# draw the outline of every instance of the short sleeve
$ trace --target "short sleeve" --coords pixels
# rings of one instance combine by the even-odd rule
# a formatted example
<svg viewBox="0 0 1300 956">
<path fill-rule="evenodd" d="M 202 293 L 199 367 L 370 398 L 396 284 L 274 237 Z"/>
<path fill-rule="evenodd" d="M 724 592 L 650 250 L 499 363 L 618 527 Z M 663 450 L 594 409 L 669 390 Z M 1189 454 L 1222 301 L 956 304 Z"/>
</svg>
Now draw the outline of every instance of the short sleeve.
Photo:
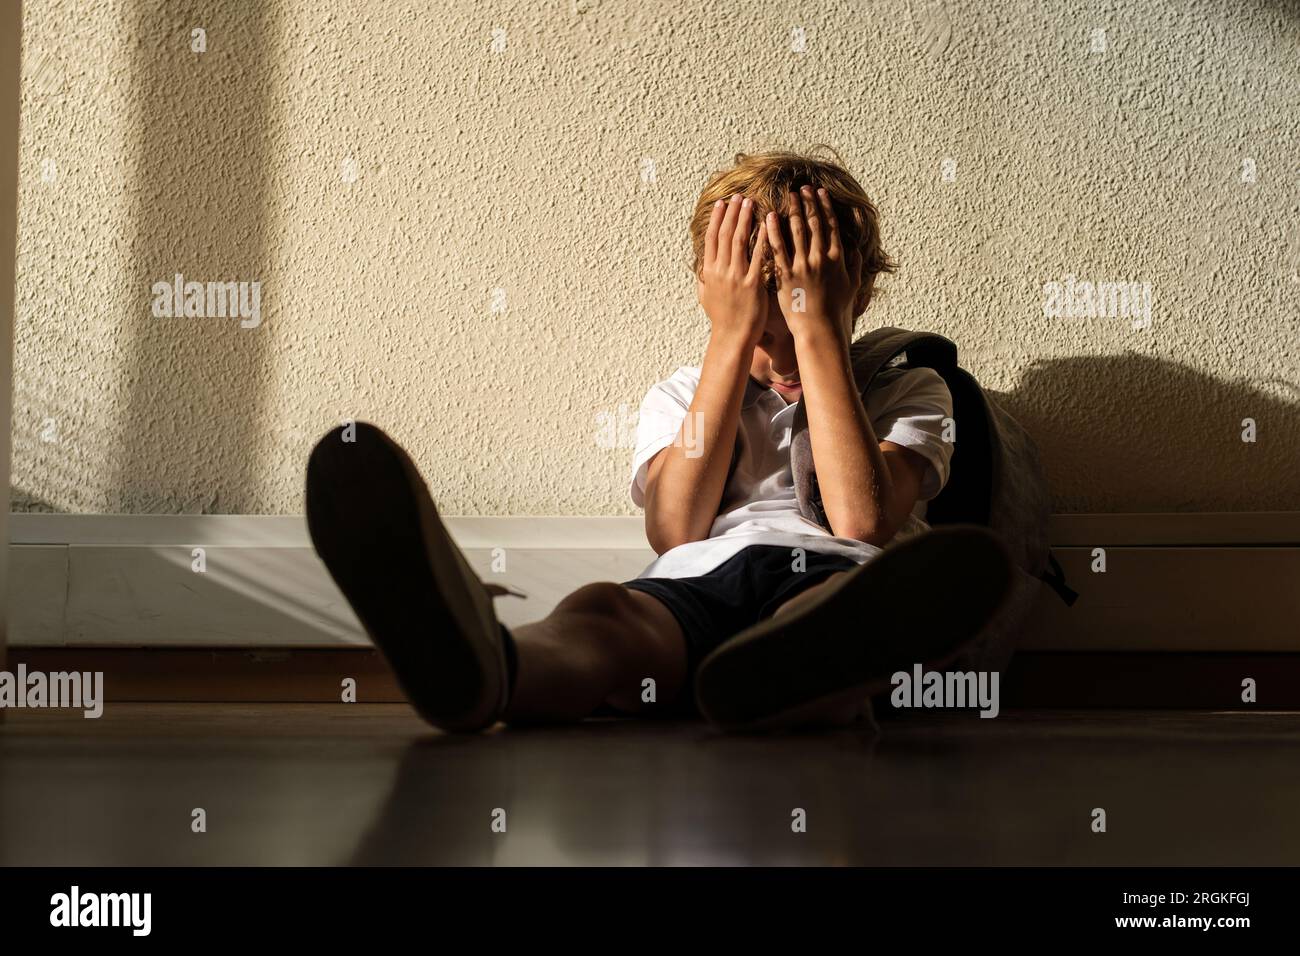
<svg viewBox="0 0 1300 956">
<path fill-rule="evenodd" d="M 681 367 L 667 380 L 657 383 L 650 388 L 641 404 L 638 416 L 632 468 L 630 493 L 633 503 L 643 508 L 649 463 L 659 451 L 673 443 L 687 414 L 699 381 L 700 369 Z"/>
<path fill-rule="evenodd" d="M 929 463 L 918 498 L 926 502 L 938 495 L 948 480 L 953 449 L 953 443 L 944 439 L 945 420 L 953 417 L 953 403 L 950 391 L 941 375 L 929 367 L 886 369 L 879 374 L 869 394 L 868 409 L 878 439 L 912 449 L 922 455 Z"/>
</svg>

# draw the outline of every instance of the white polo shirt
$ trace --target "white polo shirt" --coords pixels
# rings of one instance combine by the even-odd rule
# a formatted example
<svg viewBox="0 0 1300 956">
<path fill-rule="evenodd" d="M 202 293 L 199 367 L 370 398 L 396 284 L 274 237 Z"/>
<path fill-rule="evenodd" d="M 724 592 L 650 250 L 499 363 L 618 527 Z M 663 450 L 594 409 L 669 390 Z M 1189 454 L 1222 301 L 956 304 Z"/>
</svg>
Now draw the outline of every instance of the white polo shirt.
<svg viewBox="0 0 1300 956">
<path fill-rule="evenodd" d="M 706 574 L 748 546 L 762 544 L 839 554 L 863 564 L 882 551 L 881 547 L 834 535 L 799 513 L 791 464 L 790 447 L 795 404 L 788 404 L 776 391 L 749 380 L 738 426 L 741 454 L 725 488 L 718 514 L 706 539 L 679 545 L 660 556 L 643 571 L 641 577 L 681 578 Z M 942 438 L 944 419 L 953 415 L 952 397 L 940 374 L 931 369 L 893 366 L 880 370 L 867 396 L 866 410 L 878 439 L 910 448 L 921 454 L 928 463 L 917 504 L 889 545 L 926 531 L 925 502 L 939 494 L 948 478 L 953 446 Z M 651 386 L 640 407 L 630 493 L 635 505 L 643 508 L 649 461 L 662 449 L 672 444 L 688 412 L 701 372 L 700 367 L 682 367 L 666 380 Z"/>
</svg>

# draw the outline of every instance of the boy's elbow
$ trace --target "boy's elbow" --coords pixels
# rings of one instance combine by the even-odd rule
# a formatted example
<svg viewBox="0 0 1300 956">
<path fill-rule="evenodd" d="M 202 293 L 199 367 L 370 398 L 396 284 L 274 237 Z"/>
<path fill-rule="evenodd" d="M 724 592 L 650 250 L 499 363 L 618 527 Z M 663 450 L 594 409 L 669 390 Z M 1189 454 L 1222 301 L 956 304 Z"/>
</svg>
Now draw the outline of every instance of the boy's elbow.
<svg viewBox="0 0 1300 956">
<path fill-rule="evenodd" d="M 889 528 L 889 529 L 874 532 L 860 539 L 866 543 L 878 547 L 882 547 L 888 543 L 897 533 L 897 529 Z"/>
<path fill-rule="evenodd" d="M 661 556 L 671 549 L 674 545 L 662 539 L 651 536 L 649 537 L 651 548 L 657 556 Z"/>
<path fill-rule="evenodd" d="M 647 540 L 657 555 L 661 555 L 680 545 L 703 539 L 706 535 L 696 534 L 691 529 L 676 527 L 652 520 L 648 513 L 645 526 Z"/>
<path fill-rule="evenodd" d="M 651 547 L 657 555 L 662 555 L 676 547 L 694 540 L 700 540 L 684 534 L 667 532 L 656 529 L 651 529 L 647 527 L 647 538 Z"/>
<path fill-rule="evenodd" d="M 653 482 L 647 490 L 645 501 L 645 530 L 647 541 L 656 554 L 661 555 L 680 545 L 707 538 L 712 525 L 711 519 L 701 528 L 693 527 L 691 517 L 687 514 L 674 513 L 673 509 L 661 507 Z"/>
<path fill-rule="evenodd" d="M 847 538 L 882 548 L 898 532 L 898 527 L 891 523 L 882 521 L 880 522 L 861 522 L 851 523 L 841 528 L 832 529 L 838 537 Z"/>
<path fill-rule="evenodd" d="M 875 530 L 861 529 L 863 530 L 853 530 L 837 536 L 858 541 L 871 545 L 878 546 L 882 546 L 887 541 L 889 536 Z"/>
</svg>

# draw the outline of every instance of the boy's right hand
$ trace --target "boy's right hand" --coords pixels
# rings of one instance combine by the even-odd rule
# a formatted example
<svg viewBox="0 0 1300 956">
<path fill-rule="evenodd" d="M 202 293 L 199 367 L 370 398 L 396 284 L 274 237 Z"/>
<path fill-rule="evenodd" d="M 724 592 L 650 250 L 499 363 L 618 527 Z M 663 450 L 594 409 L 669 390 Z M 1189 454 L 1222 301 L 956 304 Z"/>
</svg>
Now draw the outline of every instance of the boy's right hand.
<svg viewBox="0 0 1300 956">
<path fill-rule="evenodd" d="M 753 201 L 736 193 L 729 201 L 718 199 L 713 209 L 705 239 L 704 257 L 698 282 L 699 301 L 709 319 L 714 332 L 747 343 L 751 349 L 761 335 L 767 320 L 768 292 L 761 278 L 761 267 L 767 240 L 765 228 L 759 228 L 752 259 L 748 253 L 748 241 L 753 218 Z"/>
</svg>

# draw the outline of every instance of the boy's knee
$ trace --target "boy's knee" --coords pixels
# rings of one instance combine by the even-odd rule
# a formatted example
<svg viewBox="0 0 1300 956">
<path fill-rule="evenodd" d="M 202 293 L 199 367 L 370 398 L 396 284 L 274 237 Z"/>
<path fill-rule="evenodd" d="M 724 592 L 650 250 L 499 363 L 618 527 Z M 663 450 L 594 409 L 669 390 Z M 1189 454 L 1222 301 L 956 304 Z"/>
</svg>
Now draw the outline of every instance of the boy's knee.
<svg viewBox="0 0 1300 956">
<path fill-rule="evenodd" d="M 565 597 L 556 608 L 556 612 L 580 614 L 599 622 L 598 630 L 603 647 L 625 659 L 634 659 L 645 652 L 645 641 L 649 627 L 643 608 L 632 591 L 614 582 L 596 582 L 582 587 Z"/>
<path fill-rule="evenodd" d="M 596 582 L 585 585 L 566 596 L 557 606 L 555 610 L 572 613 L 580 613 L 618 620 L 631 618 L 636 613 L 636 605 L 629 591 L 620 585 L 612 582 Z"/>
</svg>

